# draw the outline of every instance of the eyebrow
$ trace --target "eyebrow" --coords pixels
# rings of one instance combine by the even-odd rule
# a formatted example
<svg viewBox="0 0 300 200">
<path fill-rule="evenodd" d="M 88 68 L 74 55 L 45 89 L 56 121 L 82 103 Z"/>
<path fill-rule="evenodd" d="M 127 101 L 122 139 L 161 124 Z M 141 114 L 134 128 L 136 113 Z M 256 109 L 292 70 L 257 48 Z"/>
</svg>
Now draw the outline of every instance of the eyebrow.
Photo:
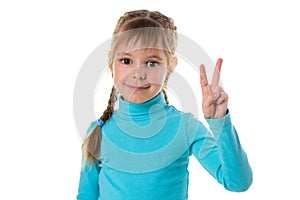
<svg viewBox="0 0 300 200">
<path fill-rule="evenodd" d="M 160 61 L 163 60 L 160 56 L 156 55 L 150 55 L 146 57 L 148 58 L 146 59 L 153 59 L 153 58 Z"/>
<path fill-rule="evenodd" d="M 146 59 L 155 59 L 160 61 L 164 59 L 159 56 L 160 55 L 155 54 L 151 54 L 148 56 L 146 56 Z M 121 52 L 117 54 L 117 57 L 124 56 L 133 56 L 133 55 L 127 52 Z"/>
</svg>

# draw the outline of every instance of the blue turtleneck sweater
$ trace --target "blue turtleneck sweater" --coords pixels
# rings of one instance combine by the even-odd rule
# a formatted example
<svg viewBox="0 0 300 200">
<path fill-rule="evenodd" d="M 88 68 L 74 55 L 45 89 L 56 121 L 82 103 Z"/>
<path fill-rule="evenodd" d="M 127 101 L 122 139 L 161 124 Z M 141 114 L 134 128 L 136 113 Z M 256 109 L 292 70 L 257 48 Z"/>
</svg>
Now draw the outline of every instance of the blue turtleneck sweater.
<svg viewBox="0 0 300 200">
<path fill-rule="evenodd" d="M 252 183 L 252 172 L 246 154 L 242 148 L 236 131 L 231 122 L 229 112 L 222 119 L 207 119 L 209 130 L 200 122 L 190 114 L 179 111 L 165 103 L 164 97 L 162 93 L 145 103 L 139 104 L 129 103 L 119 97 L 119 108 L 102 128 L 101 154 L 99 163 L 91 168 L 87 164 L 81 171 L 77 200 L 186 200 L 188 195 L 188 170 L 189 156 L 193 154 L 204 168 L 221 184 L 228 190 L 235 191 L 246 191 Z M 96 126 L 97 122 L 92 122 L 88 130 L 88 134 Z"/>
</svg>

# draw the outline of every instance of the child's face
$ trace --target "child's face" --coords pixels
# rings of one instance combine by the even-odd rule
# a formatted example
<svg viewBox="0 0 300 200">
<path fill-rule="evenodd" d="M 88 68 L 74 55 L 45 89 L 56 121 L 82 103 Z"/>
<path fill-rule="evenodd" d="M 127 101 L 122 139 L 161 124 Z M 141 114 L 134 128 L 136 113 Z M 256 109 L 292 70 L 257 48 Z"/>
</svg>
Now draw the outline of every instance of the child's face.
<svg viewBox="0 0 300 200">
<path fill-rule="evenodd" d="M 169 70 L 167 66 L 168 64 L 168 57 L 165 51 L 157 49 L 149 48 L 147 49 L 141 49 L 129 51 L 122 51 L 122 50 L 115 52 L 115 57 L 114 61 L 111 66 L 112 74 L 113 72 L 114 83 L 117 89 L 126 101 L 134 103 L 142 103 L 151 99 L 157 95 L 160 92 L 163 85 L 167 78 Z"/>
</svg>

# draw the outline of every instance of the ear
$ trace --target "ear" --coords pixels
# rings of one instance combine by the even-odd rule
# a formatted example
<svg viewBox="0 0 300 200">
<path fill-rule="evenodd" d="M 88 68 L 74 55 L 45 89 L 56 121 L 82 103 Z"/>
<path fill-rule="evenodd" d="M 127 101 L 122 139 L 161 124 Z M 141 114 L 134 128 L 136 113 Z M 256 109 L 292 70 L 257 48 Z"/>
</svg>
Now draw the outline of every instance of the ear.
<svg viewBox="0 0 300 200">
<path fill-rule="evenodd" d="M 110 71 L 112 75 L 113 78 L 113 68 L 112 55 L 110 54 L 112 54 L 110 50 L 108 53 L 108 64 Z"/>
<path fill-rule="evenodd" d="M 175 56 L 173 56 L 170 61 L 170 64 L 169 73 L 172 73 L 175 69 L 178 63 L 178 58 Z"/>
</svg>

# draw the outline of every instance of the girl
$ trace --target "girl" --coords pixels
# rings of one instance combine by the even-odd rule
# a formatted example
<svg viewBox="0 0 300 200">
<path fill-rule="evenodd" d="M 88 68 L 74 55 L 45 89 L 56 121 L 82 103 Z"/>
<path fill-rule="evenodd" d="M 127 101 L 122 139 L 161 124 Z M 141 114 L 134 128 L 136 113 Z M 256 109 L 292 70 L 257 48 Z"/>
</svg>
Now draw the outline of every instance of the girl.
<svg viewBox="0 0 300 200">
<path fill-rule="evenodd" d="M 202 110 L 211 131 L 207 130 L 203 124 L 190 114 L 184 113 L 169 105 L 165 88 L 169 77 L 177 64 L 175 53 L 177 42 L 177 33 L 173 20 L 156 11 L 136 10 L 124 14 L 119 20 L 115 29 L 109 54 L 109 67 L 112 72 L 114 82 L 107 108 L 99 119 L 91 124 L 83 144 L 83 161 L 77 198 L 79 200 L 168 200 L 183 200 L 188 198 L 188 163 L 189 157 L 192 153 L 204 168 L 221 184 L 228 190 L 240 192 L 248 189 L 252 182 L 252 172 L 245 153 L 240 144 L 237 133 L 231 122 L 228 108 L 228 95 L 219 85 L 219 81 L 222 59 L 217 61 L 211 85 L 208 82 L 204 66 L 200 65 L 200 80 L 202 91 Z M 119 108 L 114 112 L 115 101 L 119 101 Z"/>
</svg>

